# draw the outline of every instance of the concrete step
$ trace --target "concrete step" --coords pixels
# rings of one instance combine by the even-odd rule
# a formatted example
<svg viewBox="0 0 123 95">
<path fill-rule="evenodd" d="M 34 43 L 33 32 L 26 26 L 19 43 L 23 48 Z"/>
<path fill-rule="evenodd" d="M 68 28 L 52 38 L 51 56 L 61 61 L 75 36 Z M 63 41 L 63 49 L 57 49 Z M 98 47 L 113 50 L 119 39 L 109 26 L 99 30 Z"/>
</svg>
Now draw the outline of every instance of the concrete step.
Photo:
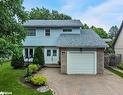
<svg viewBox="0 0 123 95">
<path fill-rule="evenodd" d="M 51 68 L 60 68 L 60 65 L 58 64 L 45 64 L 46 67 Z"/>
</svg>

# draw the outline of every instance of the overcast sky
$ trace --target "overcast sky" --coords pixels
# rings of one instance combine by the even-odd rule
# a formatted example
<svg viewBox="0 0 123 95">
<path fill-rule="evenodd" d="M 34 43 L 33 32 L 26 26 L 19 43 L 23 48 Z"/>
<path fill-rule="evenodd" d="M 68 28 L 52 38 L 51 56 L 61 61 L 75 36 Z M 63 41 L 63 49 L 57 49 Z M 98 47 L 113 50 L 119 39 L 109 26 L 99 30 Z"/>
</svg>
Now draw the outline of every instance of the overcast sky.
<svg viewBox="0 0 123 95">
<path fill-rule="evenodd" d="M 112 25 L 117 25 L 119 27 L 123 19 L 123 0 L 24 0 L 24 2 L 23 4 L 26 9 L 26 10 L 30 11 L 31 8 L 40 7 L 38 8 L 44 7 L 49 9 L 50 10 L 56 10 L 60 12 L 64 13 L 71 16 L 74 19 L 80 19 L 82 23 L 86 23 L 90 26 L 93 25 L 95 26 L 104 28 L 107 32 L 109 30 Z"/>
</svg>

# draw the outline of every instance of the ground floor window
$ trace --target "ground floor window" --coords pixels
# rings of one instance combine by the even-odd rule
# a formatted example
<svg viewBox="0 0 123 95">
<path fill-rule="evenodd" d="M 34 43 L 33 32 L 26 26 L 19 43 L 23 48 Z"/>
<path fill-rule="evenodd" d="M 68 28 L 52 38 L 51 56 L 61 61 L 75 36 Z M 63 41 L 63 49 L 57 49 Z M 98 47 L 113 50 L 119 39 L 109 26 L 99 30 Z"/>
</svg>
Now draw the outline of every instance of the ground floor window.
<svg viewBox="0 0 123 95">
<path fill-rule="evenodd" d="M 53 50 L 53 56 L 57 56 L 57 50 Z"/>
<path fill-rule="evenodd" d="M 51 50 L 47 50 L 47 56 L 51 56 Z"/>
<path fill-rule="evenodd" d="M 34 52 L 34 48 L 25 48 L 25 58 L 33 58 Z"/>
<path fill-rule="evenodd" d="M 28 58 L 28 50 L 29 49 L 25 48 L 25 58 Z"/>
</svg>

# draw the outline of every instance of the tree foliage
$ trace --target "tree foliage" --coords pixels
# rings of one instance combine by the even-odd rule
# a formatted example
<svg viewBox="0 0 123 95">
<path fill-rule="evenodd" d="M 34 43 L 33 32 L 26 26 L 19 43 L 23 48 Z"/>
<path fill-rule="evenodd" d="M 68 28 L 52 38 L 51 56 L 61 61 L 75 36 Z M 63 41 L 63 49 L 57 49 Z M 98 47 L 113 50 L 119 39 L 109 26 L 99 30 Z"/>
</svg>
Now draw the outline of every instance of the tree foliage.
<svg viewBox="0 0 123 95">
<path fill-rule="evenodd" d="M 89 27 L 87 24 L 85 24 L 80 28 L 85 29 L 91 29 L 95 31 L 101 38 L 108 38 L 109 37 L 105 30 L 103 28 L 99 28 L 94 26 Z"/>
<path fill-rule="evenodd" d="M 14 55 L 12 56 L 11 65 L 14 69 L 23 68 L 24 64 L 24 58 L 22 53 L 20 56 Z"/>
<path fill-rule="evenodd" d="M 0 0 L 0 59 L 3 59 L 1 58 L 6 57 L 10 55 L 11 54 L 15 54 L 15 53 L 19 55 L 17 52 L 19 52 L 18 47 L 19 49 L 22 45 L 22 39 L 23 41 L 26 35 L 26 32 L 23 26 L 22 25 L 23 22 L 27 20 L 28 16 L 27 18 L 27 13 L 28 12 L 24 11 L 24 7 L 22 5 L 23 0 Z"/>
<path fill-rule="evenodd" d="M 94 26 L 92 26 L 91 29 L 92 29 L 102 38 L 108 38 L 108 34 L 106 32 L 103 28 L 98 28 Z"/>
<path fill-rule="evenodd" d="M 116 37 L 118 29 L 119 28 L 115 25 L 116 26 L 112 26 L 109 31 L 109 35 L 112 39 Z"/>
<path fill-rule="evenodd" d="M 49 9 L 43 8 L 45 7 L 40 8 L 36 7 L 38 8 L 32 8 L 30 12 L 29 13 L 29 18 L 32 19 L 37 19 L 50 20 L 67 20 L 71 19 L 71 17 L 65 14 L 59 13 L 58 11 L 54 10 L 53 9 L 50 13 Z"/>
<path fill-rule="evenodd" d="M 85 24 L 80 28 L 85 29 L 89 29 L 89 26 L 86 24 Z"/>
</svg>

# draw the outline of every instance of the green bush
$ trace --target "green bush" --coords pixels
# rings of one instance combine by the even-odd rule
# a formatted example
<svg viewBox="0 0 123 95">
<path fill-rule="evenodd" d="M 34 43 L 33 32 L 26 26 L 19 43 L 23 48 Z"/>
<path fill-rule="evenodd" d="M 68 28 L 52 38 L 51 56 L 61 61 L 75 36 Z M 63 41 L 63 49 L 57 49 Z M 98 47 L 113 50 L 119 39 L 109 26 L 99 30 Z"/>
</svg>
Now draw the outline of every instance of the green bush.
<svg viewBox="0 0 123 95">
<path fill-rule="evenodd" d="M 35 75 L 37 76 L 33 76 L 31 79 L 32 84 L 35 85 L 39 86 L 43 86 L 47 84 L 47 78 L 45 76 Z"/>
<path fill-rule="evenodd" d="M 26 82 L 29 82 L 30 84 L 32 77 L 33 76 L 29 76 L 25 78 Z"/>
<path fill-rule="evenodd" d="M 31 64 L 27 67 L 29 68 L 29 72 L 32 73 L 36 72 L 39 68 L 38 67 L 36 64 Z"/>
<path fill-rule="evenodd" d="M 38 64 L 42 66 L 43 68 L 44 64 L 44 54 L 41 47 L 37 47 L 35 50 L 33 61 L 34 64 Z"/>
<path fill-rule="evenodd" d="M 120 63 L 120 65 L 119 63 L 117 67 L 121 69 L 123 69 L 123 63 Z"/>
<path fill-rule="evenodd" d="M 19 56 L 15 55 L 13 55 L 11 61 L 11 66 L 15 69 L 22 68 L 24 65 L 24 60 L 23 55 Z"/>
</svg>

